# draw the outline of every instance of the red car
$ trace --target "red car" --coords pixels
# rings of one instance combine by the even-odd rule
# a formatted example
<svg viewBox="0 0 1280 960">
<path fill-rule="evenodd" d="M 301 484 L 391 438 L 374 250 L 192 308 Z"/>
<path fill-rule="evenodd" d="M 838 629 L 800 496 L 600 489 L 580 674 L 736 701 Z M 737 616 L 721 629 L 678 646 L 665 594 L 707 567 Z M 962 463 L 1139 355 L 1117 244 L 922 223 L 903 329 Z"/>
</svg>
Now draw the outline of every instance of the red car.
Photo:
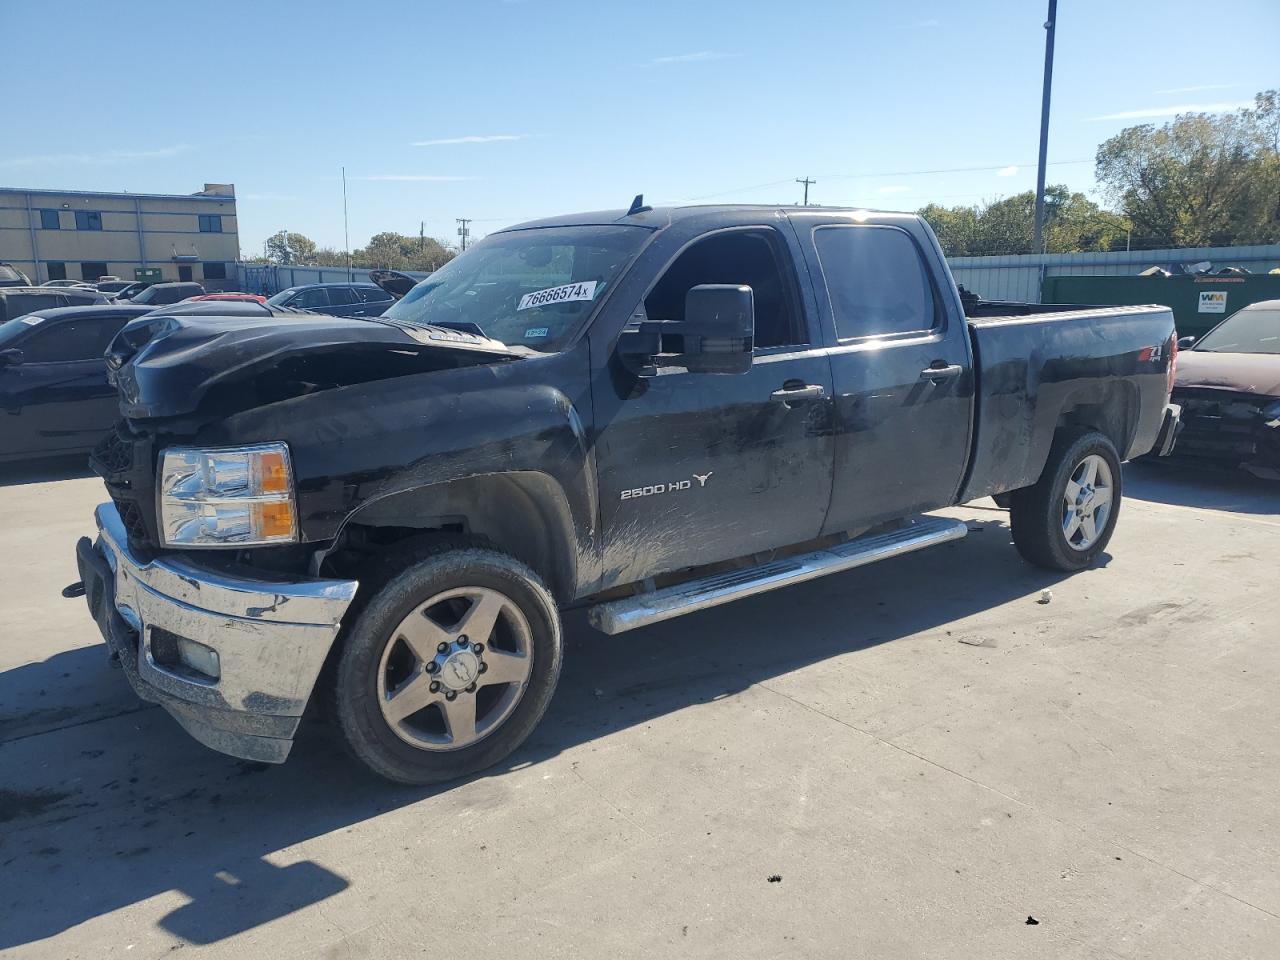
<svg viewBox="0 0 1280 960">
<path fill-rule="evenodd" d="M 208 293 L 187 298 L 184 302 L 205 301 L 250 301 L 264 304 L 266 300 L 265 296 L 236 292 L 229 292 L 225 293 Z"/>
</svg>

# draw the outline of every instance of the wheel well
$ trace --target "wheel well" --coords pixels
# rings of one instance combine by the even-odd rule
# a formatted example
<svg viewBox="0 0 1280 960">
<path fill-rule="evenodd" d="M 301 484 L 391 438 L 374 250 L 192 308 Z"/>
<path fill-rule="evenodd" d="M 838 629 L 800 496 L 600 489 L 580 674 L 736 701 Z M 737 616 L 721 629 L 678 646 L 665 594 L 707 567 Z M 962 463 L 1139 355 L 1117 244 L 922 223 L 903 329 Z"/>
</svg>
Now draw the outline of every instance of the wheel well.
<svg viewBox="0 0 1280 960">
<path fill-rule="evenodd" d="M 406 541 L 436 534 L 462 535 L 479 539 L 529 565 L 545 582 L 559 602 L 571 600 L 576 587 L 576 552 L 572 518 L 566 498 L 557 483 L 545 474 L 530 471 L 476 476 L 412 489 L 373 501 L 358 510 L 346 523 L 326 561 L 335 571 L 354 572 L 390 549 L 401 547 Z"/>
<path fill-rule="evenodd" d="M 1132 435 L 1136 427 L 1136 411 L 1130 391 L 1124 389 L 1123 383 L 1112 384 L 1104 396 L 1093 401 L 1073 404 L 1065 408 L 1059 415 L 1055 429 L 1055 440 L 1066 434 L 1086 430 L 1099 432 L 1111 440 L 1122 460 L 1132 440 Z"/>
</svg>

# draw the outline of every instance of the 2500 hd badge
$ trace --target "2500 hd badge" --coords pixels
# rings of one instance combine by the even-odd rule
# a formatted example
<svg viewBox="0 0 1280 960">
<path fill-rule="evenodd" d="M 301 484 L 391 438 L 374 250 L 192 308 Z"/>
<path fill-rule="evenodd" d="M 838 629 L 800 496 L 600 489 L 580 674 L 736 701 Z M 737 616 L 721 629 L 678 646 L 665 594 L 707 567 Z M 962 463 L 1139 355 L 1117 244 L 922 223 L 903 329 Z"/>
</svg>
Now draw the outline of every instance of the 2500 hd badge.
<svg viewBox="0 0 1280 960">
<path fill-rule="evenodd" d="M 668 483 L 660 483 L 632 489 L 622 490 L 620 496 L 620 500 L 627 500 L 690 489 L 693 481 L 685 479 Z M 713 472 L 709 472 L 705 475 L 692 475 L 699 483 L 699 488 L 704 487 Z"/>
</svg>

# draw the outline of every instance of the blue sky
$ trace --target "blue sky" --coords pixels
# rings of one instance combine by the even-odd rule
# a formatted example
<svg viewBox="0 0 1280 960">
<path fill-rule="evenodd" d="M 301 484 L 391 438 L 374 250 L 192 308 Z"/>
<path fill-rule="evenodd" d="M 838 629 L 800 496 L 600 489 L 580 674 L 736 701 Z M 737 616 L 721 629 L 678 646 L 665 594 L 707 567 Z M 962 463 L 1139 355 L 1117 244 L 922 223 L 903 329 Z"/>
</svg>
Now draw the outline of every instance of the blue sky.
<svg viewBox="0 0 1280 960">
<path fill-rule="evenodd" d="M 47 123 L 8 124 L 0 146 L 0 183 L 6 186 L 189 193 L 212 181 L 237 184 L 242 250 L 249 255 L 280 227 L 304 233 L 323 245 L 343 245 L 340 166 L 347 169 L 352 246 L 385 229 L 453 238 L 456 217 L 471 217 L 478 235 L 538 215 L 624 205 L 639 191 L 650 201 L 798 202 L 797 176 L 813 176 L 812 201 L 901 209 L 993 199 L 1034 186 L 1043 46 L 1043 0 L 849 2 L 469 0 L 449 3 L 135 3 L 84 4 L 50 30 L 48 5 L 7 3 L 0 79 L 10 108 Z M 1164 121 L 1179 110 L 1231 108 L 1280 83 L 1280 3 L 1060 0 L 1048 180 L 1090 191 L 1096 144 L 1129 124 Z"/>
</svg>

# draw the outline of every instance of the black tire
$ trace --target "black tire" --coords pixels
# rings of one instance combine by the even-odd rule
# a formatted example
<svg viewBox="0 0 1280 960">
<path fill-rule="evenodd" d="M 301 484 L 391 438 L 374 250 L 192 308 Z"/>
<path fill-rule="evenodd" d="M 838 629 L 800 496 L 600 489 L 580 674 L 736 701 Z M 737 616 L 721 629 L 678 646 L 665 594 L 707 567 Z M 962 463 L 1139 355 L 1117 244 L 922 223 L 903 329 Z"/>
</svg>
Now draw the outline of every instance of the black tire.
<svg viewBox="0 0 1280 960">
<path fill-rule="evenodd" d="M 495 549 L 448 542 L 421 546 L 397 555 L 381 568 L 396 567 L 401 572 L 374 577 L 373 591 L 346 631 L 329 684 L 329 713 L 346 750 L 378 775 L 401 784 L 428 784 L 460 778 L 495 765 L 519 747 L 540 721 L 552 698 L 561 668 L 563 643 L 559 615 L 553 597 L 535 573 L 523 563 Z M 530 674 L 519 699 L 509 715 L 486 736 L 469 745 L 445 751 L 415 747 L 398 735 L 382 714 L 377 683 L 386 646 L 396 640 L 391 635 L 412 611 L 435 595 L 459 588 L 481 588 L 499 592 L 512 601 L 526 620 L 532 640 Z"/>
<path fill-rule="evenodd" d="M 1119 513 L 1122 496 L 1122 475 L 1119 457 L 1111 441 L 1101 433 L 1079 431 L 1063 434 L 1056 438 L 1039 481 L 1035 485 L 1015 491 L 1011 494 L 1010 521 L 1013 541 L 1021 556 L 1032 564 L 1051 570 L 1076 571 L 1087 567 L 1106 547 L 1113 533 Z M 1063 527 L 1063 500 L 1067 483 L 1082 461 L 1093 455 L 1100 456 L 1111 470 L 1111 504 L 1102 529 L 1092 543 L 1085 549 L 1078 549 L 1069 542 Z"/>
</svg>

